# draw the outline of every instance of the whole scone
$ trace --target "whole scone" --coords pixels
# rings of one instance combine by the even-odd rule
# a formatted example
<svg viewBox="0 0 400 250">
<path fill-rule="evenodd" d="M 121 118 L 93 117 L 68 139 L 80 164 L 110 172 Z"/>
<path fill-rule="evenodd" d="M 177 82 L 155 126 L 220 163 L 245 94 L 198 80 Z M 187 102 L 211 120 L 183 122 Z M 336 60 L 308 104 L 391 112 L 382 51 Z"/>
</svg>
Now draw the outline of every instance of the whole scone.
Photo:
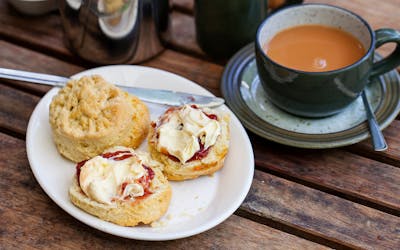
<svg viewBox="0 0 400 250">
<path fill-rule="evenodd" d="M 113 85 L 105 81 L 101 76 L 95 75 L 91 76 L 85 76 L 77 80 L 71 80 L 67 84 L 53 99 L 50 105 L 49 114 L 49 119 L 55 144 L 61 155 L 75 162 L 79 162 L 88 159 L 101 153 L 106 149 L 118 145 L 134 148 L 138 147 L 147 136 L 150 119 L 149 111 L 146 105 L 136 97 L 125 92 Z"/>
<path fill-rule="evenodd" d="M 229 148 L 230 133 L 229 128 L 229 115 L 225 114 L 219 114 L 217 111 L 209 109 L 201 109 L 193 105 L 185 105 L 181 107 L 174 107 L 169 109 L 159 118 L 157 122 L 153 122 L 148 137 L 149 152 L 153 158 L 164 165 L 163 171 L 168 179 L 178 181 L 196 178 L 200 176 L 212 174 L 222 168 Z"/>
<path fill-rule="evenodd" d="M 83 210 L 103 220 L 124 226 L 135 226 L 141 223 L 145 224 L 149 224 L 157 220 L 166 213 L 171 199 L 172 190 L 168 181 L 162 173 L 159 163 L 150 159 L 146 152 L 136 152 L 130 148 L 122 147 L 114 147 L 107 150 L 102 154 L 77 164 L 77 171 L 72 184 L 69 190 L 69 196 L 72 203 Z"/>
</svg>

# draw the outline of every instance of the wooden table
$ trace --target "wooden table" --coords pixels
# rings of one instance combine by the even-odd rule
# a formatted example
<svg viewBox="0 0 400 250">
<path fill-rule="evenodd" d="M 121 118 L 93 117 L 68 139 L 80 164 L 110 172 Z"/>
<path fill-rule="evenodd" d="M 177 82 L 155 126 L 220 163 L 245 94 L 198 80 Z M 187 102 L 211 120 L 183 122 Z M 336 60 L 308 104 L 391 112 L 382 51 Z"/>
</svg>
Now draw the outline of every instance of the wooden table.
<svg viewBox="0 0 400 250">
<path fill-rule="evenodd" d="M 28 119 L 39 100 L 51 88 L 44 86 L 33 86 L 14 81 L 0 80 L 0 138 L 0 249 L 47 248 L 153 248 L 182 249 L 191 248 L 236 249 L 240 248 L 263 249 L 274 248 L 291 249 L 356 248 L 383 249 L 400 249 L 400 116 L 383 132 L 389 145 L 389 150 L 382 152 L 373 152 L 369 140 L 343 148 L 320 150 L 303 150 L 277 144 L 257 136 L 249 132 L 255 156 L 255 174 L 251 189 L 246 199 L 237 211 L 225 221 L 209 231 L 184 239 L 165 242 L 149 242 L 124 239 L 101 232 L 83 224 L 62 210 L 44 193 L 31 172 L 26 154 L 25 139 Z M 63 42 L 63 33 L 58 12 L 39 17 L 27 17 L 18 13 L 4 0 L 0 4 L 0 66 L 68 76 L 95 65 L 82 61 L 68 51 Z M 198 83 L 217 95 L 221 95 L 219 88 L 220 80 L 224 67 L 224 62 L 215 62 L 206 56 L 195 43 L 193 15 L 193 2 L 189 0 L 171 2 L 171 39 L 166 50 L 158 56 L 141 64 L 174 72 Z M 400 30 L 400 0 L 376 1 L 372 0 L 336 1 L 320 0 L 347 8 L 359 14 L 369 21 L 374 29 L 381 27 L 392 27 Z M 379 51 L 384 54 L 394 47 L 387 46 Z"/>
</svg>

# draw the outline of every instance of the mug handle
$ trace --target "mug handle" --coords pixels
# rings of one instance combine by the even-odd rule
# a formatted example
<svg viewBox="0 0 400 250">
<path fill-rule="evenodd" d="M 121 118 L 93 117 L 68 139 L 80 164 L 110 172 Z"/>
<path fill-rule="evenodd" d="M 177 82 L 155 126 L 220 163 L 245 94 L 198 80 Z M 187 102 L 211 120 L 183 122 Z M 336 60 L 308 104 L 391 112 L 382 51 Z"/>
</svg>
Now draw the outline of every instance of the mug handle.
<svg viewBox="0 0 400 250">
<path fill-rule="evenodd" d="M 400 65 L 400 32 L 396 30 L 392 29 L 385 28 L 383 29 L 379 29 L 375 31 L 376 40 L 375 49 L 379 48 L 381 46 L 386 43 L 392 42 L 396 43 L 396 47 L 394 51 L 390 55 L 383 59 L 379 61 L 374 63 L 370 74 L 370 78 L 376 77 L 389 71 L 395 68 Z"/>
</svg>

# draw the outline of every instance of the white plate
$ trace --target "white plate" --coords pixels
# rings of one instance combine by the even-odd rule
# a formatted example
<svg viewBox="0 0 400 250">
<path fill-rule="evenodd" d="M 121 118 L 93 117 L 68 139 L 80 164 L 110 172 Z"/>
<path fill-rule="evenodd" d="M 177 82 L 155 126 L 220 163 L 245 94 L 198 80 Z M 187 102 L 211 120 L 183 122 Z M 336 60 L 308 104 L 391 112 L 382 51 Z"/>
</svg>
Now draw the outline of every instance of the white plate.
<svg viewBox="0 0 400 250">
<path fill-rule="evenodd" d="M 122 227 L 99 219 L 81 210 L 73 205 L 68 198 L 68 190 L 75 172 L 75 164 L 60 156 L 52 140 L 48 112 L 50 102 L 59 89 L 54 87 L 40 101 L 33 112 L 28 125 L 26 143 L 28 158 L 34 175 L 41 186 L 50 198 L 63 209 L 77 219 L 90 226 L 105 232 L 123 237 L 144 240 L 168 240 L 186 237 L 200 233 L 213 227 L 225 220 L 240 206 L 248 192 L 252 181 L 254 170 L 254 160 L 252 148 L 248 137 L 242 125 L 233 113 L 224 105 L 218 109 L 229 113 L 231 117 L 231 135 L 230 148 L 223 169 L 211 176 L 205 176 L 192 180 L 180 182 L 171 182 L 173 193 L 170 206 L 165 216 L 161 219 L 156 227 L 145 226 L 129 227 Z M 84 75 L 99 74 L 112 83 L 151 88 L 177 90 L 196 94 L 211 95 L 208 91 L 193 82 L 174 74 L 161 70 L 139 66 L 128 66 L 108 66 L 87 70 L 72 77 L 76 78 Z M 148 103 L 152 120 L 156 119 L 167 107 Z M 141 144 L 141 149 L 146 150 L 147 142 Z"/>
</svg>

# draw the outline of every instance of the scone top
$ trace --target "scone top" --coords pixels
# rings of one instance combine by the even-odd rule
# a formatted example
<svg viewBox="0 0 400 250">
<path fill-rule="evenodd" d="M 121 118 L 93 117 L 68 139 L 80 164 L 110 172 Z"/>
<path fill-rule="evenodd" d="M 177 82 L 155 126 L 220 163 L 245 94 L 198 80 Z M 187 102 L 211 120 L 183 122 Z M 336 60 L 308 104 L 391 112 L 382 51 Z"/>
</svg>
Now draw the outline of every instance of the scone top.
<svg viewBox="0 0 400 250">
<path fill-rule="evenodd" d="M 132 109 L 130 103 L 126 101 L 126 94 L 121 90 L 115 86 L 105 81 L 101 76 L 95 75 L 91 76 L 85 76 L 77 80 L 70 80 L 65 87 L 59 91 L 52 101 L 50 109 L 52 110 L 50 119 L 54 121 L 54 126 L 61 127 L 65 133 L 69 133 L 75 137 L 84 137 L 90 135 L 98 137 L 102 134 L 109 134 L 108 130 L 112 130 L 116 127 L 121 126 L 118 122 L 123 122 L 128 120 L 132 112 L 128 111 Z"/>
<path fill-rule="evenodd" d="M 140 100 L 136 97 L 127 93 L 110 83 L 104 80 L 101 76 L 94 75 L 92 76 L 85 76 L 76 80 L 72 80 L 62 89 L 58 93 L 53 99 L 50 105 L 49 114 L 49 119 L 52 131 L 53 138 L 59 152 L 64 156 L 72 161 L 77 162 L 96 156 L 112 146 L 124 146 L 133 148 L 137 148 L 147 136 L 150 122 L 150 116 L 147 106 Z"/>
<path fill-rule="evenodd" d="M 159 152 L 173 156 L 182 163 L 189 161 L 197 154 L 201 153 L 205 154 L 209 148 L 214 145 L 221 132 L 220 124 L 218 120 L 218 116 L 210 109 L 201 109 L 193 105 L 185 105 L 178 108 L 171 108 L 166 111 L 156 124 L 152 124 L 156 127 L 156 147 Z"/>
</svg>

